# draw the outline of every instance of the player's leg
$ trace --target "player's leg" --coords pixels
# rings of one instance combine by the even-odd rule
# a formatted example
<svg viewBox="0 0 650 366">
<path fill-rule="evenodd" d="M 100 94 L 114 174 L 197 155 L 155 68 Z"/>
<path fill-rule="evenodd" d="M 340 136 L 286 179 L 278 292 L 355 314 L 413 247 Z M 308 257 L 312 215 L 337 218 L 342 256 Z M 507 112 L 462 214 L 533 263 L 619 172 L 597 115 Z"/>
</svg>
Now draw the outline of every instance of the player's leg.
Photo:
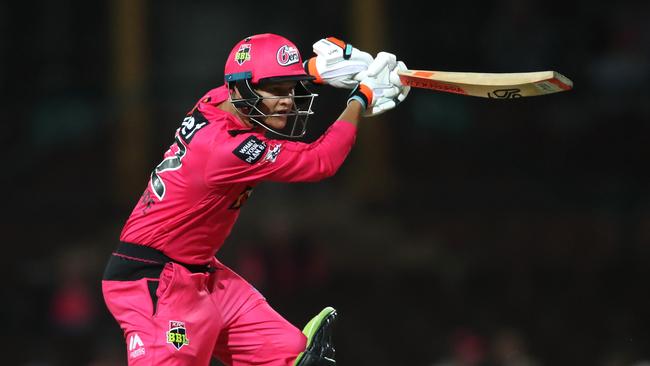
<svg viewBox="0 0 650 366">
<path fill-rule="evenodd" d="M 306 339 L 302 332 L 286 320 L 269 306 L 265 298 L 250 284 L 226 266 L 215 260 L 214 265 L 217 269 L 213 274 L 211 286 L 213 301 L 223 320 L 223 327 L 214 346 L 213 356 L 228 366 L 260 365 L 269 366 L 291 366 L 297 355 L 305 349 Z"/>
<path fill-rule="evenodd" d="M 296 358 L 301 357 L 300 366 L 335 365 L 329 361 L 333 356 L 333 348 L 331 344 L 331 328 L 336 312 L 331 308 L 326 309 L 313 319 L 305 329 L 304 334 L 275 311 L 255 288 L 227 267 L 219 263 L 219 270 L 214 274 L 213 293 L 214 302 L 223 318 L 224 325 L 214 349 L 214 356 L 226 364 L 234 366 L 254 365 L 277 366 L 291 366 L 296 364 Z"/>
<path fill-rule="evenodd" d="M 293 365 L 295 358 L 305 349 L 306 338 L 299 330 L 271 308 L 267 301 L 257 303 L 254 307 L 243 313 L 223 328 L 215 347 L 214 356 L 225 364 L 233 366 L 248 366 L 252 365 L 275 366 L 288 366 Z"/>
<path fill-rule="evenodd" d="M 255 365 L 278 366 L 335 366 L 334 349 L 332 342 L 332 326 L 336 316 L 336 311 L 330 307 L 323 310 L 306 325 L 302 333 L 282 317 L 265 302 L 260 302 L 258 305 L 243 314 L 222 330 L 215 351 L 215 356 L 223 362 L 232 366 Z"/>
<path fill-rule="evenodd" d="M 102 283 L 104 297 L 108 308 L 123 330 L 126 343 L 128 364 L 132 366 L 173 365 L 208 365 L 221 323 L 220 318 L 215 314 L 209 294 L 204 288 L 209 275 L 201 273 L 191 273 L 181 266 L 169 263 L 162 269 L 159 278 L 150 277 L 137 279 L 123 277 L 120 273 L 138 273 L 142 271 L 129 271 L 135 265 L 126 259 L 113 257 L 113 268 L 110 274 Z"/>
</svg>

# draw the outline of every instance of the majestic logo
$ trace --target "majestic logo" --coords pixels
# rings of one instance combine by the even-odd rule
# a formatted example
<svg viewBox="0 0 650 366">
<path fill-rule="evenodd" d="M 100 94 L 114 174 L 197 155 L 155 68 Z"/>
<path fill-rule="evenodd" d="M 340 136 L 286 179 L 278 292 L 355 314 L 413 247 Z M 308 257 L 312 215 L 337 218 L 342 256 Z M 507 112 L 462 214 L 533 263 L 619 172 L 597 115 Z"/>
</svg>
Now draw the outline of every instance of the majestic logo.
<svg viewBox="0 0 650 366">
<path fill-rule="evenodd" d="M 284 45 L 278 49 L 277 54 L 277 60 L 278 64 L 282 66 L 286 66 L 300 62 L 299 61 L 300 57 L 297 49 L 288 45 Z"/>
<path fill-rule="evenodd" d="M 167 338 L 167 343 L 171 344 L 177 349 L 175 350 L 180 350 L 184 345 L 189 345 L 189 341 L 186 330 L 184 322 L 171 320 L 169 323 L 169 330 L 166 334 Z"/>
<path fill-rule="evenodd" d="M 137 333 L 133 334 L 129 337 L 129 357 L 133 359 L 141 356 L 145 355 L 145 350 L 144 345 L 141 339 Z"/>
<path fill-rule="evenodd" d="M 258 161 L 261 157 L 266 148 L 266 143 L 260 140 L 254 136 L 250 136 L 239 145 L 233 152 L 236 156 L 247 163 L 252 164 Z"/>
<path fill-rule="evenodd" d="M 237 52 L 235 54 L 235 62 L 236 62 L 240 65 L 247 61 L 250 61 L 251 57 L 250 52 L 251 48 L 251 44 L 241 44 Z"/>
<path fill-rule="evenodd" d="M 278 144 L 270 148 L 265 157 L 264 160 L 272 163 L 276 161 L 277 157 L 280 153 L 282 144 Z"/>
</svg>

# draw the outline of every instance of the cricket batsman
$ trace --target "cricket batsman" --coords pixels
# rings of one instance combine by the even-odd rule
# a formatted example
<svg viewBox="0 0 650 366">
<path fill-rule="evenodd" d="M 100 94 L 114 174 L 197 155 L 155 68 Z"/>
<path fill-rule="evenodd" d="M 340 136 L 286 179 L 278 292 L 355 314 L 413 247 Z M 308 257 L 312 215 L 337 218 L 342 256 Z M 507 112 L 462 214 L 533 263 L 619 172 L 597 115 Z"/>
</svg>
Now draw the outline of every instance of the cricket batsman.
<svg viewBox="0 0 650 366">
<path fill-rule="evenodd" d="M 213 357 L 226 365 L 305 366 L 336 365 L 330 331 L 337 312 L 328 306 L 310 321 L 302 332 L 271 308 L 263 296 L 244 279 L 216 259 L 215 255 L 228 236 L 242 207 L 258 183 L 265 181 L 299 182 L 318 181 L 336 173 L 354 144 L 358 123 L 363 116 L 372 116 L 390 110 L 406 98 L 410 89 L 400 83 L 397 71 L 407 69 L 393 54 L 380 52 L 375 58 L 335 38 L 322 39 L 314 44 L 315 56 L 305 62 L 293 42 L 274 34 L 261 34 L 247 37 L 236 44 L 225 61 L 225 84 L 206 93 L 182 121 L 175 133 L 173 142 L 151 174 L 147 186 L 123 228 L 119 244 L 109 259 L 102 282 L 103 294 L 108 308 L 124 332 L 129 365 L 208 365 Z M 312 143 L 296 141 L 305 134 L 315 95 L 307 89 L 309 82 L 353 89 L 341 115 L 320 138 Z"/>
</svg>

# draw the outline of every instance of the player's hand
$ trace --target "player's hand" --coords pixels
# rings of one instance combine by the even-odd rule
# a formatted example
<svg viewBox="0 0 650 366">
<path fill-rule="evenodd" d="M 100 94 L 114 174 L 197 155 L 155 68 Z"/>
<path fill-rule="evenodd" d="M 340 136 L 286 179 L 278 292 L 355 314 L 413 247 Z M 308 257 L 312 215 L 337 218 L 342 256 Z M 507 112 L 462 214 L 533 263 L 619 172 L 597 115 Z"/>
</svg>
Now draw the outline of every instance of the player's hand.
<svg viewBox="0 0 650 366">
<path fill-rule="evenodd" d="M 304 62 L 304 66 L 307 73 L 315 77 L 314 83 L 330 85 L 339 88 L 354 89 L 359 82 L 353 78 L 360 72 L 366 70 L 373 60 L 371 55 L 357 49 L 350 44 L 333 37 L 329 37 L 320 40 L 313 44 L 313 51 L 317 55 Z"/>
<path fill-rule="evenodd" d="M 405 70 L 406 66 L 402 61 L 398 62 L 395 55 L 385 52 L 380 52 L 365 72 L 360 73 L 357 77 L 361 79 L 359 85 L 352 93 L 348 101 L 357 100 L 362 104 L 365 110 L 363 115 L 367 117 L 381 114 L 395 107 L 404 100 L 410 91 L 410 87 L 403 86 L 397 73 L 400 70 Z"/>
<path fill-rule="evenodd" d="M 397 96 L 390 98 L 382 98 L 377 101 L 373 107 L 373 110 L 365 116 L 372 116 L 377 115 L 394 108 L 400 103 L 405 100 L 409 93 L 411 88 L 410 86 L 406 86 L 402 84 L 397 71 L 402 71 L 407 70 L 407 68 L 403 61 L 398 61 L 396 67 L 390 72 L 389 79 L 390 83 L 399 90 Z"/>
</svg>

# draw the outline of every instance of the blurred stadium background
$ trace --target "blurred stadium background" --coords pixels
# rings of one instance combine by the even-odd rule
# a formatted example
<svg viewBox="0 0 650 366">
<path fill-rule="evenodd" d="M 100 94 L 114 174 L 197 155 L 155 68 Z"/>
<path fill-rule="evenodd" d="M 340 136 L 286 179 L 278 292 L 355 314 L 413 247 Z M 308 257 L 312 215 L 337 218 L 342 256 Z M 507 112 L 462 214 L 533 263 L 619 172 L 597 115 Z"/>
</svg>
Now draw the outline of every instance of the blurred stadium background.
<svg viewBox="0 0 650 366">
<path fill-rule="evenodd" d="M 299 327 L 325 305 L 337 306 L 341 315 L 336 337 L 340 365 L 481 366 L 584 365 L 617 366 L 647 365 L 650 359 L 650 191 L 648 169 L 650 125 L 650 7 L 648 2 L 547 1 L 533 0 L 439 2 L 368 0 L 316 2 L 296 1 L 61 1 L 0 2 L 0 80 L 3 121 L 3 221 L 2 311 L 4 363 L 15 365 L 123 365 L 125 357 L 120 331 L 105 309 L 99 287 L 104 262 L 117 242 L 118 232 L 185 113 L 205 91 L 222 83 L 224 60 L 233 44 L 251 33 L 274 32 L 292 39 L 308 57 L 314 40 L 333 34 L 373 53 L 384 50 L 396 53 L 410 68 L 494 72 L 558 70 L 574 80 L 574 91 L 526 100 L 494 101 L 415 90 L 399 108 L 362 124 L 355 149 L 337 176 L 319 184 L 259 185 L 219 257 L 254 284 L 277 310 Z M 316 87 L 318 94 L 310 138 L 317 136 L 340 114 L 347 92 Z"/>
</svg>

